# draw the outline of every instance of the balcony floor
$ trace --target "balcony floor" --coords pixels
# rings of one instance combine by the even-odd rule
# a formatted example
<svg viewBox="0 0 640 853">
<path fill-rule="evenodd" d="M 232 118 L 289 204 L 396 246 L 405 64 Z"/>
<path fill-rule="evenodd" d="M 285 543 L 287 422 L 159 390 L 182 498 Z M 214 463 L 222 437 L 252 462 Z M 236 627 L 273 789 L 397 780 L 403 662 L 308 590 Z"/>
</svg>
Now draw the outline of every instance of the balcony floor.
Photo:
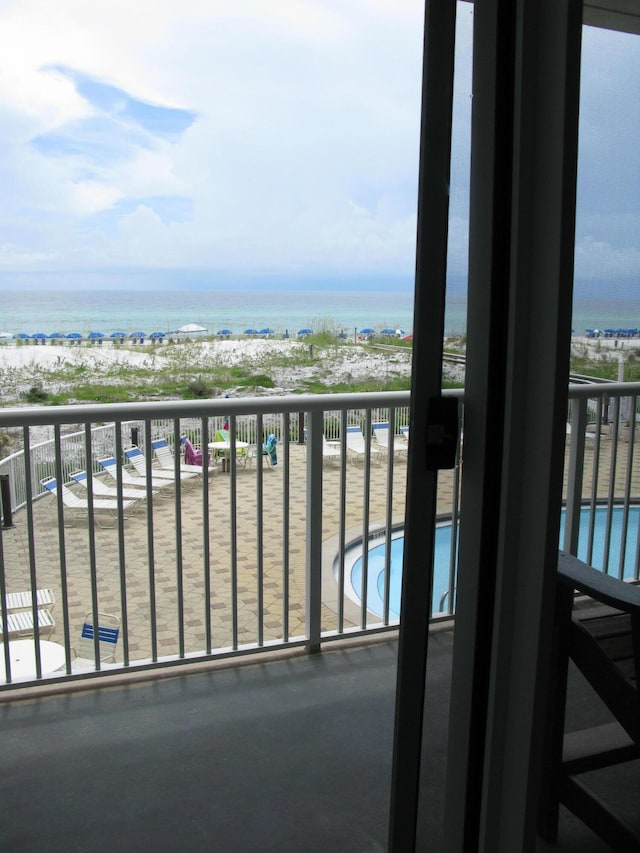
<svg viewBox="0 0 640 853">
<path fill-rule="evenodd" d="M 0 830 L 0 849 L 16 851 L 74 850 L 241 851 L 372 853 L 386 849 L 397 646 L 395 638 L 388 638 L 362 646 L 333 645 L 317 656 L 302 655 L 186 675 L 165 673 L 161 679 L 17 701 L 8 697 L 0 706 L 0 751 L 3 758 L 0 791 L 4 815 Z M 442 850 L 439 824 L 446 749 L 452 632 L 443 629 L 432 634 L 427 694 L 425 766 L 418 849 Z M 564 813 L 559 846 L 538 845 L 537 849 L 591 853 L 604 848 L 583 826 Z M 627 794 L 632 815 L 637 804 L 637 785 Z"/>
</svg>

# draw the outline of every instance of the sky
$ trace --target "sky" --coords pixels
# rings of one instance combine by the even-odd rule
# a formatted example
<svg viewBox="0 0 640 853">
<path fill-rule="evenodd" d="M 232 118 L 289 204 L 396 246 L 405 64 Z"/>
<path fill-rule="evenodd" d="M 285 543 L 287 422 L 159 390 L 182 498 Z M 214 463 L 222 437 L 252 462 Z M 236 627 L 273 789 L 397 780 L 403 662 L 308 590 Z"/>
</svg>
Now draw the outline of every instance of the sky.
<svg viewBox="0 0 640 853">
<path fill-rule="evenodd" d="M 201 287 L 233 280 L 257 286 L 312 281 L 348 287 L 378 280 L 412 288 L 415 257 L 423 4 L 414 0 L 141 0 L 29 0 L 0 0 L 0 222 L 0 286 L 45 287 Z M 640 147 L 637 142 L 640 125 L 640 39 L 622 34 L 585 30 L 575 278 L 637 281 L 640 273 Z M 465 278 L 467 259 L 469 142 L 471 93 L 472 5 L 459 5 L 451 190 L 449 270 L 453 278 Z"/>
</svg>

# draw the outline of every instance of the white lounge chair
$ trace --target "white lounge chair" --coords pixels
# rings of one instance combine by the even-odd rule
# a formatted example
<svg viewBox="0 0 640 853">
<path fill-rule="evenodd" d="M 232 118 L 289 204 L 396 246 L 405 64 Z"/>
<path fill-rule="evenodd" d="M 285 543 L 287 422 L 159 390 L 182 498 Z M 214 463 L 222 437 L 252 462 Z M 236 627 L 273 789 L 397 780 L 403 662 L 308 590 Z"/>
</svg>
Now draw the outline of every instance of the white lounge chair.
<svg viewBox="0 0 640 853">
<path fill-rule="evenodd" d="M 146 477 L 147 471 L 146 459 L 141 450 L 137 446 L 124 450 L 125 455 L 140 475 Z M 152 478 L 169 480 L 175 483 L 175 473 L 165 469 L 152 468 Z M 180 472 L 180 480 L 185 481 L 197 477 L 197 474 L 193 472 Z"/>
<path fill-rule="evenodd" d="M 35 633 L 32 610 L 21 611 L 7 614 L 7 620 L 6 631 L 0 616 L 0 636 L 6 635 L 8 639 L 15 638 L 21 638 L 32 637 Z M 43 639 L 49 638 L 55 627 L 55 622 L 51 613 L 45 608 L 37 609 L 39 632 Z"/>
<path fill-rule="evenodd" d="M 15 612 L 32 609 L 32 594 L 31 590 L 8 593 L 6 595 L 6 607 L 8 612 Z M 38 609 L 45 608 L 52 608 L 55 604 L 55 597 L 52 589 L 36 589 L 36 605 Z"/>
<path fill-rule="evenodd" d="M 55 496 L 59 489 L 64 507 L 70 511 L 64 514 L 64 525 L 72 526 L 77 518 L 84 518 L 88 516 L 89 500 L 80 498 L 63 485 L 59 486 L 55 478 L 49 478 L 41 481 L 44 488 Z M 114 526 L 118 517 L 118 501 L 111 498 L 95 498 L 92 502 L 95 519 L 101 527 Z M 132 500 L 125 500 L 123 504 L 123 510 L 130 510 L 133 504 Z M 111 524 L 104 524 L 105 518 L 109 520 Z M 128 517 L 125 511 L 124 518 Z"/>
<path fill-rule="evenodd" d="M 358 459 L 365 460 L 367 451 L 365 440 L 360 427 L 356 426 L 347 427 L 346 434 L 346 440 L 347 450 L 353 463 L 356 464 Z M 370 455 L 371 461 L 380 464 L 380 458 L 384 455 L 382 450 L 371 442 L 370 451 Z"/>
<path fill-rule="evenodd" d="M 174 455 L 165 439 L 160 439 L 152 441 L 152 447 L 156 458 L 162 470 L 170 472 L 175 472 L 175 459 Z M 191 473 L 197 476 L 201 476 L 203 472 L 203 466 L 190 464 L 181 462 L 179 465 L 180 472 L 184 472 Z M 214 469 L 209 466 L 208 470 L 211 474 Z"/>
<path fill-rule="evenodd" d="M 147 481 L 146 476 L 133 475 L 126 467 L 120 466 L 123 485 L 145 489 L 147 488 Z M 102 468 L 117 482 L 118 472 L 118 463 L 114 457 L 109 457 L 98 461 Z M 154 488 L 162 489 L 173 485 L 174 481 L 173 478 L 158 478 L 152 477 L 150 485 Z"/>
<path fill-rule="evenodd" d="M 96 495 L 113 499 L 117 499 L 118 493 L 117 487 L 108 486 L 99 478 L 94 476 L 92 479 L 92 491 Z M 122 494 L 123 498 L 134 501 L 144 501 L 148 495 L 144 488 L 123 487 Z M 70 477 L 78 484 L 88 489 L 88 480 L 86 471 L 72 473 Z M 152 491 L 151 495 L 157 494 L 157 491 Z"/>
<path fill-rule="evenodd" d="M 339 446 L 330 444 L 323 432 L 323 445 L 322 449 L 323 461 L 327 461 L 331 463 L 335 462 L 339 462 L 342 456 Z"/>
<path fill-rule="evenodd" d="M 384 452 L 388 454 L 390 450 L 390 431 L 388 422 L 375 422 L 372 424 L 373 430 L 373 434 L 376 440 L 377 444 Z M 408 446 L 404 438 L 394 435 L 393 439 L 393 452 L 394 456 L 399 456 L 407 452 Z"/>
</svg>

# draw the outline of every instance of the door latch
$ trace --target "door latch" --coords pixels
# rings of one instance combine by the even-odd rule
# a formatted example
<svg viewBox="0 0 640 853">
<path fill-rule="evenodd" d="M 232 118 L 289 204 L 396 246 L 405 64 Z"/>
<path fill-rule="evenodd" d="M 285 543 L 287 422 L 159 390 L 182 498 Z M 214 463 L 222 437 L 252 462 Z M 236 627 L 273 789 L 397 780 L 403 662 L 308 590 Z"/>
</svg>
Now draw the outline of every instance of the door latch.
<svg viewBox="0 0 640 853">
<path fill-rule="evenodd" d="M 439 397 L 431 397 L 428 402 L 427 417 L 426 451 L 425 456 L 427 470 L 433 471 L 437 470 L 450 469 L 455 467 L 459 428 L 458 401 L 455 397 Z"/>
</svg>

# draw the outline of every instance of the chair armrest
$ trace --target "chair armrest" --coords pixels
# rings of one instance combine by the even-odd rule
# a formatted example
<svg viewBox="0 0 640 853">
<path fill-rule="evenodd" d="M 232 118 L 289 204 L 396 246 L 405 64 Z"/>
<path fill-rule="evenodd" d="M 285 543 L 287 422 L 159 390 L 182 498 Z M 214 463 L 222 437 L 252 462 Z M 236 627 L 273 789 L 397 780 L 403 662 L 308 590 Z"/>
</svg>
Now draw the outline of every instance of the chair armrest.
<svg viewBox="0 0 640 853">
<path fill-rule="evenodd" d="M 558 571 L 559 579 L 565 583 L 597 600 L 614 608 L 637 616 L 640 615 L 640 587 L 634 584 L 624 582 L 595 569 L 572 555 L 559 551 Z"/>
</svg>

